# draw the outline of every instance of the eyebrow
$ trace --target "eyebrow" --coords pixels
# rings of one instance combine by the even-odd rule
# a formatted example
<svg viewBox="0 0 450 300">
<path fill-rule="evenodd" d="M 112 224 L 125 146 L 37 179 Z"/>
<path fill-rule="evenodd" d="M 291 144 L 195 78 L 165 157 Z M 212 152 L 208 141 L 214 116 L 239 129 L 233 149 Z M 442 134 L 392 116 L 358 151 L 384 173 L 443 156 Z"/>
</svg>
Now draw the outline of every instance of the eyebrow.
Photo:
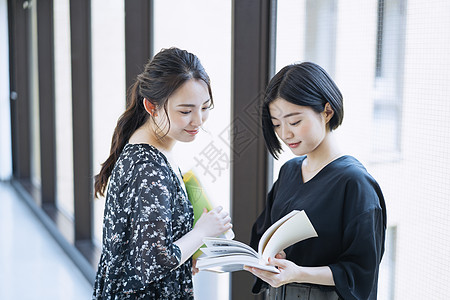
<svg viewBox="0 0 450 300">
<path fill-rule="evenodd" d="M 191 104 L 181 104 L 177 105 L 177 107 L 194 107 L 197 105 Z M 205 101 L 202 105 L 204 105 L 208 103 L 211 99 L 209 99 Z"/>
<path fill-rule="evenodd" d="M 297 115 L 302 114 L 302 112 L 292 112 L 294 113 L 290 113 L 283 116 L 282 118 L 286 118 Z M 272 119 L 278 119 L 272 116 L 271 117 L 271 118 Z"/>
</svg>

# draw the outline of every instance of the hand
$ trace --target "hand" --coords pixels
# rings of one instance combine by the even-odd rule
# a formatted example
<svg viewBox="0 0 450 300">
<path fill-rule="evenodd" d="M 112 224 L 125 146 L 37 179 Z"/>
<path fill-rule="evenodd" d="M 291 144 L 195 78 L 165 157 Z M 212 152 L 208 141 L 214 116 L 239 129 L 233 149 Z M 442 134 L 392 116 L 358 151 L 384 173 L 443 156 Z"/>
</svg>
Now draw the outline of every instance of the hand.
<svg viewBox="0 0 450 300">
<path fill-rule="evenodd" d="M 244 269 L 250 272 L 272 286 L 276 288 L 291 282 L 298 282 L 298 274 L 300 267 L 294 263 L 288 260 L 284 259 L 287 255 L 282 251 L 275 256 L 281 258 L 269 258 L 269 264 L 278 267 L 280 272 L 279 274 L 268 271 L 263 270 L 253 267 L 245 266 Z"/>
<path fill-rule="evenodd" d="M 231 219 L 228 213 L 224 211 L 222 207 L 218 206 L 209 212 L 205 208 L 202 215 L 197 222 L 194 229 L 200 232 L 202 237 L 215 237 L 223 233 L 229 229 L 232 228 Z"/>
<path fill-rule="evenodd" d="M 286 259 L 286 253 L 283 251 L 282 251 L 275 255 L 275 258 L 280 259 Z"/>
<path fill-rule="evenodd" d="M 199 269 L 196 267 L 197 259 L 192 259 L 192 275 L 197 275 L 195 274 L 199 273 Z"/>
</svg>

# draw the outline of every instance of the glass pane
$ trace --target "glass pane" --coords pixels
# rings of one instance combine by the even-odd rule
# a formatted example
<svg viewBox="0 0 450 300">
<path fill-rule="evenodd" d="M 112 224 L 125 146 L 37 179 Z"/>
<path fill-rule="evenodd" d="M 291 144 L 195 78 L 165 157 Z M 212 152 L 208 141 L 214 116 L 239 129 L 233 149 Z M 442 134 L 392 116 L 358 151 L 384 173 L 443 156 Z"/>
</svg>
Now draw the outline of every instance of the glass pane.
<svg viewBox="0 0 450 300">
<path fill-rule="evenodd" d="M 73 150 L 72 127 L 72 101 L 71 78 L 70 20 L 69 5 L 69 0 L 54 1 L 54 44 L 55 66 L 55 102 L 56 142 L 57 168 L 57 207 L 70 218 L 73 219 L 74 211 L 73 168 Z"/>
<path fill-rule="evenodd" d="M 287 64 L 297 61 L 313 60 L 324 66 L 337 83 L 344 97 L 345 115 L 342 126 L 336 130 L 336 134 L 344 151 L 360 160 L 379 183 L 386 199 L 388 216 L 388 226 L 395 229 L 388 232 L 385 255 L 380 269 L 379 299 L 421 299 L 430 298 L 429 292 L 433 291 L 431 298 L 440 299 L 446 298 L 449 291 L 447 282 L 450 277 L 450 225 L 448 196 L 450 192 L 450 157 L 449 153 L 450 125 L 446 118 L 450 113 L 449 96 L 450 60 L 446 54 L 450 51 L 449 39 L 441 38 L 450 36 L 450 2 L 441 0 L 431 2 L 424 5 L 419 1 L 393 0 L 361 1 L 311 0 L 293 1 L 278 1 L 277 38 L 277 70 Z M 318 40 L 322 41 L 326 35 L 329 39 L 320 50 L 316 46 Z M 277 175 L 279 167 L 286 158 L 282 158 L 274 167 L 274 179 Z M 326 16 L 330 17 L 327 22 L 319 21 Z"/>
<path fill-rule="evenodd" d="M 276 68 L 275 72 L 277 72 L 285 66 L 289 64 L 303 60 L 305 56 L 305 27 L 304 25 L 306 21 L 306 1 L 290 0 L 278 1 L 277 6 L 276 44 L 276 49 L 275 62 Z M 279 156 L 278 160 L 273 160 L 273 181 L 275 182 L 278 177 L 279 170 L 283 164 L 294 156 L 290 150 L 282 143 L 283 151 Z"/>
<path fill-rule="evenodd" d="M 307 61 L 311 61 L 319 64 L 326 69 L 332 75 L 335 69 L 336 25 L 336 2 L 329 0 L 308 1 L 306 0 L 287 0 L 277 2 L 276 61 L 276 73 L 285 66 L 296 62 Z M 291 151 L 282 143 L 283 151 L 279 157 L 279 159 L 274 161 L 273 172 L 273 180 L 277 180 L 279 170 L 286 161 L 294 157 Z"/>
<path fill-rule="evenodd" d="M 175 46 L 193 53 L 197 55 L 211 78 L 214 101 L 214 108 L 204 126 L 205 132 L 199 135 L 194 143 L 179 143 L 175 146 L 174 153 L 183 172 L 193 169 L 197 174 L 208 196 L 215 205 L 222 205 L 228 212 L 230 207 L 230 154 L 228 140 L 228 128 L 230 123 L 231 59 L 231 13 L 232 1 L 222 1 L 195 0 L 196 1 L 155 0 L 154 5 L 154 54 L 163 49 Z M 202 272 L 194 277 L 194 291 L 197 299 L 229 299 L 228 289 L 229 279 L 229 274 L 214 274 L 206 272 Z"/>
<path fill-rule="evenodd" d="M 12 174 L 11 132 L 10 105 L 9 69 L 5 67 L 0 69 L 0 180 L 9 180 Z M 8 29 L 8 20 L 7 1 L 0 1 L 0 65 L 5 66 L 9 66 L 9 52 Z"/>
<path fill-rule="evenodd" d="M 92 35 L 91 39 L 92 45 L 92 81 L 93 149 L 93 175 L 97 174 L 100 170 L 101 165 L 109 155 L 112 134 L 116 125 L 117 120 L 124 110 L 126 101 L 125 76 L 124 12 L 124 1 L 116 0 L 93 0 L 91 3 L 91 11 L 92 21 L 91 25 Z M 94 241 L 101 246 L 103 214 L 105 199 L 94 199 L 94 226 L 93 231 Z"/>
<path fill-rule="evenodd" d="M 31 180 L 34 186 L 40 188 L 41 182 L 40 146 L 39 117 L 39 94 L 38 71 L 38 56 L 37 33 L 37 13 L 36 4 L 32 3 L 30 10 L 31 16 L 30 29 L 31 35 L 29 56 L 30 55 L 30 89 L 30 99 L 31 137 Z"/>
</svg>

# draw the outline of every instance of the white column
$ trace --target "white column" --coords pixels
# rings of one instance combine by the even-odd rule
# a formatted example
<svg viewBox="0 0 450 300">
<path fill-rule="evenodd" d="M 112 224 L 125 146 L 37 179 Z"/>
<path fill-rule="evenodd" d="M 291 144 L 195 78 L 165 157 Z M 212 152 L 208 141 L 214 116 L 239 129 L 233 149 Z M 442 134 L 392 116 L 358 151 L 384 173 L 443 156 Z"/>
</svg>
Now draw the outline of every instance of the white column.
<svg viewBox="0 0 450 300">
<path fill-rule="evenodd" d="M 8 29 L 8 23 L 7 0 L 0 0 L 0 65 L 2 66 L 0 69 L 0 180 L 7 180 L 11 177 L 12 173 L 11 137 L 10 109 L 10 105 L 9 101 L 10 97 L 9 92 L 9 66 L 9 54 Z"/>
</svg>

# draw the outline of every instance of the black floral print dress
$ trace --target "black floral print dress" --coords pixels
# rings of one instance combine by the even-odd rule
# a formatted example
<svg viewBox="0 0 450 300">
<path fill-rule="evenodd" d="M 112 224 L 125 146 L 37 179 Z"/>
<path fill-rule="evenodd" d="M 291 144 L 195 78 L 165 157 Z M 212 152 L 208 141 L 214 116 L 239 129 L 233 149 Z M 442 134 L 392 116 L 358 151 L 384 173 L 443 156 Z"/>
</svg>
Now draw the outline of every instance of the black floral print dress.
<svg viewBox="0 0 450 300">
<path fill-rule="evenodd" d="M 180 182 L 164 155 L 151 145 L 145 144 L 127 144 L 118 159 L 112 172 L 107 192 L 104 215 L 102 252 L 95 281 L 93 299 L 193 299 L 192 275 L 191 271 L 192 263 L 190 259 L 180 266 L 181 254 L 180 248 L 173 243 L 191 230 L 193 225 L 193 209 L 185 194 Z"/>
</svg>

